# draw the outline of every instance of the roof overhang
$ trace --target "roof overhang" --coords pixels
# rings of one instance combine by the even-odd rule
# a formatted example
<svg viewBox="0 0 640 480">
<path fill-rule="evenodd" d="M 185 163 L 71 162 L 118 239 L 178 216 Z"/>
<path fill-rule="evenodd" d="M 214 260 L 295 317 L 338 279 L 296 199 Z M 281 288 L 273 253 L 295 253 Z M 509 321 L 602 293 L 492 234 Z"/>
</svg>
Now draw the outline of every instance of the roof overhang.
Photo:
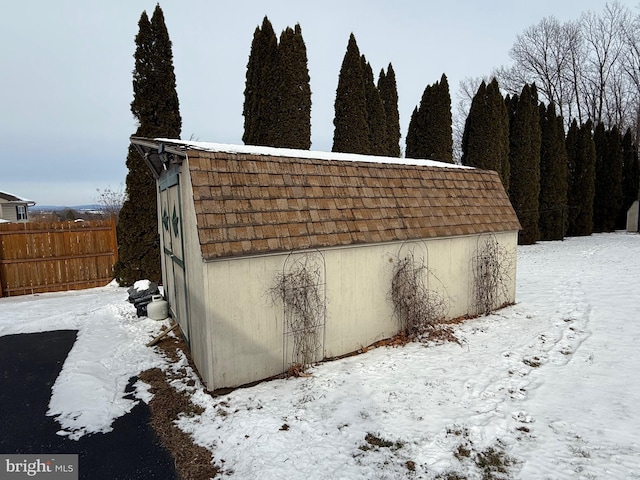
<svg viewBox="0 0 640 480">
<path fill-rule="evenodd" d="M 140 154 L 156 179 L 160 178 L 164 172 L 168 170 L 171 166 L 180 164 L 186 156 L 186 146 L 169 143 L 164 141 L 132 136 L 130 142 Z"/>
<path fill-rule="evenodd" d="M 8 204 L 23 205 L 32 206 L 37 205 L 35 201 L 19 197 L 10 193 L 0 191 L 0 200 L 5 201 L 2 203 Z"/>
</svg>

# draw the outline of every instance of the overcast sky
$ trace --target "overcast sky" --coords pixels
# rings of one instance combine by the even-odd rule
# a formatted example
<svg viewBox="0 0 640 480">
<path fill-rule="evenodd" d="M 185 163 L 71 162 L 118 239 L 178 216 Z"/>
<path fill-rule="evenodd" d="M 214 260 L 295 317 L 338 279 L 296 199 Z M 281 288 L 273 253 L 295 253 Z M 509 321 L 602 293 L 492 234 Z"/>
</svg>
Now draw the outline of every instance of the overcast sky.
<svg viewBox="0 0 640 480">
<path fill-rule="evenodd" d="M 300 23 L 306 45 L 312 92 L 312 150 L 330 151 L 333 137 L 333 107 L 338 76 L 350 33 L 354 33 L 360 49 L 377 73 L 391 62 L 396 73 L 403 146 L 411 111 L 418 103 L 425 87 L 448 75 L 454 109 L 460 80 L 487 75 L 496 67 L 510 64 L 509 51 L 517 35 L 549 15 L 562 21 L 577 20 L 583 11 L 603 12 L 605 0 L 450 0 L 446 1 L 402 0 L 243 1 L 161 1 L 173 48 L 175 73 L 183 123 L 182 138 L 213 142 L 241 144 L 243 131 L 242 105 L 246 68 L 253 32 L 267 14 L 278 36 L 284 28 Z M 151 17 L 156 1 L 39 0 L 6 3 L 0 16 L 1 114 L 0 190 L 36 201 L 40 205 L 76 205 L 94 202 L 98 196 L 96 189 L 117 189 L 125 183 L 128 140 L 137 127 L 130 111 L 137 23 L 144 9 Z M 638 0 L 625 0 L 620 3 L 635 9 Z"/>
</svg>

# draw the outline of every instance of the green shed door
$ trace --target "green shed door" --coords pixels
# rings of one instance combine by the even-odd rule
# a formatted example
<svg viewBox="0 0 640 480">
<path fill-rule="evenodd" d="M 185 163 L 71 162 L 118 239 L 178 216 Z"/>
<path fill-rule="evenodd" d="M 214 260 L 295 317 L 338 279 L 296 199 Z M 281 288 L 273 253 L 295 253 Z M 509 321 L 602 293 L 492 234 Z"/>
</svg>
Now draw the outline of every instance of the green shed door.
<svg viewBox="0 0 640 480">
<path fill-rule="evenodd" d="M 160 193 L 161 233 L 163 242 L 164 288 L 171 314 L 180 327 L 188 342 L 190 331 L 187 303 L 187 289 L 185 272 L 184 253 L 183 228 L 179 177 L 179 167 L 175 166 L 161 178 L 159 183 Z"/>
</svg>

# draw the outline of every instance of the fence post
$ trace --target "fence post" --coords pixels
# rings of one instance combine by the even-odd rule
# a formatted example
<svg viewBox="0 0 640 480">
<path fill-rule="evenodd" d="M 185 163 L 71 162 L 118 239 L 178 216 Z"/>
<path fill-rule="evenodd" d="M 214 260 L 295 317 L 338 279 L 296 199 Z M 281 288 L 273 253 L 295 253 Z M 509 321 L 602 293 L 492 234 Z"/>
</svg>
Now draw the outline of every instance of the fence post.
<svg viewBox="0 0 640 480">
<path fill-rule="evenodd" d="M 112 214 L 110 217 L 111 232 L 111 242 L 114 254 L 114 258 L 113 263 L 116 264 L 118 260 L 118 254 L 117 231 L 117 224 L 115 215 Z"/>
</svg>

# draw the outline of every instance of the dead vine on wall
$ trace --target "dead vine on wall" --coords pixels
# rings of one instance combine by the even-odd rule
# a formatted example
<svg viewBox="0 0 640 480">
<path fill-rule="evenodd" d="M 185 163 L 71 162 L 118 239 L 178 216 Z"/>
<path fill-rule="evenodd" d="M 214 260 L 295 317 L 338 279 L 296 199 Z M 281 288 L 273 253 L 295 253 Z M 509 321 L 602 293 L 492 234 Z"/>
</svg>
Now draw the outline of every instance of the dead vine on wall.
<svg viewBox="0 0 640 480">
<path fill-rule="evenodd" d="M 303 371 L 314 362 L 322 358 L 322 341 L 321 334 L 325 321 L 325 312 L 324 271 L 323 264 L 318 263 L 312 256 L 304 256 L 294 262 L 290 268 L 284 270 L 276 275 L 275 283 L 270 290 L 272 298 L 283 305 L 285 328 L 285 340 L 284 355 L 286 356 L 289 349 L 287 345 L 288 340 L 292 338 L 292 357 L 289 363 L 285 357 L 285 369 L 297 372 Z"/>
<path fill-rule="evenodd" d="M 509 290 L 512 282 L 511 275 L 513 269 L 514 253 L 509 251 L 497 241 L 494 235 L 483 237 L 478 240 L 478 247 L 473 258 L 473 282 L 474 298 L 476 313 L 485 315 L 505 305 L 509 296 Z"/>
<path fill-rule="evenodd" d="M 397 257 L 394 266 L 390 296 L 394 306 L 394 313 L 399 323 L 400 329 L 408 338 L 417 339 L 424 337 L 429 331 L 437 327 L 444 319 L 449 309 L 449 300 L 441 294 L 428 288 L 429 276 L 434 275 L 428 268 L 423 258 L 416 259 L 413 251 L 401 258 Z"/>
</svg>

